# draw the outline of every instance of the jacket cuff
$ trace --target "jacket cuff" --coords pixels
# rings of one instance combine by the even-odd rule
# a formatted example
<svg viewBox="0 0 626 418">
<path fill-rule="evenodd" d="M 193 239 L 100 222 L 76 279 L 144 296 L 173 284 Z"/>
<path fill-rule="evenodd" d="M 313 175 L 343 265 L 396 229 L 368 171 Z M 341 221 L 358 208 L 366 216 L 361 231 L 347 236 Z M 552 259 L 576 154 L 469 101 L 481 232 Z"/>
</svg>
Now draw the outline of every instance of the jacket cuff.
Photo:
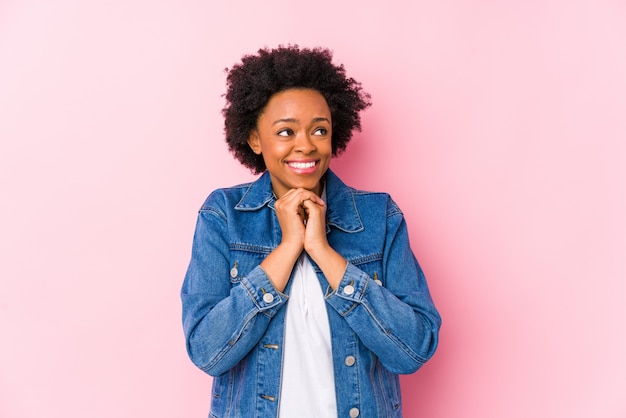
<svg viewBox="0 0 626 418">
<path fill-rule="evenodd" d="M 260 312 L 273 317 L 281 306 L 288 300 L 288 296 L 285 294 L 276 290 L 270 281 L 264 270 L 259 265 L 251 271 L 249 275 L 245 277 L 241 280 L 241 284 L 246 290 Z"/>
<path fill-rule="evenodd" d="M 329 304 L 342 316 L 346 314 L 363 300 L 366 290 L 370 280 L 369 276 L 352 264 L 347 263 L 346 269 L 337 289 L 333 291 L 331 287 L 325 296 Z"/>
</svg>

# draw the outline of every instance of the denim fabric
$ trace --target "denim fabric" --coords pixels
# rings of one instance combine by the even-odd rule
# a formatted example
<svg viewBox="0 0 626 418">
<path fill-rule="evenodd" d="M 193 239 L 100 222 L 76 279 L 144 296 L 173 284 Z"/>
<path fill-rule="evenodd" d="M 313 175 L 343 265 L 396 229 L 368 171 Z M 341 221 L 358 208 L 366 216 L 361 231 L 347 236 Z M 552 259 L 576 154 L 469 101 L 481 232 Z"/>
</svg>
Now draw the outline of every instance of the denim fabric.
<svg viewBox="0 0 626 418">
<path fill-rule="evenodd" d="M 406 225 L 402 212 L 387 194 L 359 191 L 347 186 L 330 169 L 326 175 L 327 211 L 327 237 L 330 245 L 349 262 L 337 290 L 330 287 L 319 267 L 311 260 L 325 293 L 326 306 L 330 323 L 338 413 L 338 417 L 402 417 L 402 410 L 398 374 L 413 373 L 432 356 L 436 348 L 441 319 L 431 299 L 423 273 L 410 248 Z M 188 353 L 194 364 L 214 377 L 210 417 L 277 417 L 281 380 L 282 350 L 286 307 L 290 286 L 282 293 L 275 289 L 259 264 L 281 242 L 281 231 L 274 209 L 275 197 L 272 191 L 270 177 L 266 171 L 256 182 L 214 191 L 207 199 L 199 212 L 189 267 L 182 287 L 183 323 Z"/>
</svg>

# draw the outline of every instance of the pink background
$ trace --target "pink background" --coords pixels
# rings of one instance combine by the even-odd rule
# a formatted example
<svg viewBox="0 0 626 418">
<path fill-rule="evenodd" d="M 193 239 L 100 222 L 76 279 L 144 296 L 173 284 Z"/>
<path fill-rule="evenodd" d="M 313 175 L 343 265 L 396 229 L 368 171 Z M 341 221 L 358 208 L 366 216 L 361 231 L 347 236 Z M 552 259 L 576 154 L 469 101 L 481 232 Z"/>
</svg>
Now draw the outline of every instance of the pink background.
<svg viewBox="0 0 626 418">
<path fill-rule="evenodd" d="M 262 2 L 156 1 L 4 0 L 0 2 L 0 383 L 0 418 L 207 417 L 210 379 L 187 360 L 180 321 L 179 289 L 187 265 L 197 209 L 210 190 L 254 178 L 230 156 L 223 143 L 221 114 L 225 79 L 223 69 L 262 46 L 283 43 L 331 46 L 337 59 L 373 96 L 374 106 L 363 114 L 363 131 L 332 166 L 352 186 L 390 192 L 405 211 L 415 251 L 424 268 L 444 321 L 439 352 L 419 373 L 402 378 L 407 418 L 626 417 L 626 266 L 626 4 L 620 0 L 536 1 L 374 1 Z"/>
</svg>

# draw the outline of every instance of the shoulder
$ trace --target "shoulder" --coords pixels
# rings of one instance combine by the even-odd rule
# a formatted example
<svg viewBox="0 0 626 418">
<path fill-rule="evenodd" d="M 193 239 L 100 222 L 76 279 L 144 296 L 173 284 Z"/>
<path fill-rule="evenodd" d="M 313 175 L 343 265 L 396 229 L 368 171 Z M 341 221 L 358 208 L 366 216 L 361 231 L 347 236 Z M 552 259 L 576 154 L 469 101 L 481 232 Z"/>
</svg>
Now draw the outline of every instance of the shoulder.
<svg viewBox="0 0 626 418">
<path fill-rule="evenodd" d="M 401 209 L 393 199 L 389 193 L 373 191 L 361 190 L 350 187 L 349 188 L 354 198 L 355 203 L 358 208 L 376 206 L 382 208 L 384 208 L 388 217 L 397 214 L 402 215 Z"/>
<path fill-rule="evenodd" d="M 329 170 L 327 176 L 327 187 L 330 196 L 335 203 L 338 203 L 338 210 L 345 211 L 352 207 L 356 210 L 358 214 L 370 214 L 376 217 L 380 217 L 383 213 L 388 217 L 396 215 L 403 215 L 399 207 L 388 193 L 382 192 L 362 190 L 346 185 L 333 171 Z"/>
<path fill-rule="evenodd" d="M 232 208 L 240 201 L 253 183 L 249 182 L 223 188 L 219 188 L 210 193 L 203 203 L 200 209 L 200 212 L 219 210 L 222 211 L 227 208 Z"/>
</svg>

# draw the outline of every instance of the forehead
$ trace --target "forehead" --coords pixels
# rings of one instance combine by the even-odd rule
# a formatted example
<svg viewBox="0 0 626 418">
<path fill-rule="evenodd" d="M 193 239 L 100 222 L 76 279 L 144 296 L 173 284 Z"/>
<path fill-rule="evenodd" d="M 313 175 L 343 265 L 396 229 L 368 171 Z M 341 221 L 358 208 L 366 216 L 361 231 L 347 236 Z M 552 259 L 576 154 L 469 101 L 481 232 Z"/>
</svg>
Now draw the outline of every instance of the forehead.
<svg viewBox="0 0 626 418">
<path fill-rule="evenodd" d="M 330 111 L 324 96 L 316 90 L 310 89 L 290 89 L 273 94 L 259 116 L 271 119 L 275 117 L 286 118 L 304 118 L 308 117 L 315 118 L 323 117 L 330 118 Z"/>
</svg>

